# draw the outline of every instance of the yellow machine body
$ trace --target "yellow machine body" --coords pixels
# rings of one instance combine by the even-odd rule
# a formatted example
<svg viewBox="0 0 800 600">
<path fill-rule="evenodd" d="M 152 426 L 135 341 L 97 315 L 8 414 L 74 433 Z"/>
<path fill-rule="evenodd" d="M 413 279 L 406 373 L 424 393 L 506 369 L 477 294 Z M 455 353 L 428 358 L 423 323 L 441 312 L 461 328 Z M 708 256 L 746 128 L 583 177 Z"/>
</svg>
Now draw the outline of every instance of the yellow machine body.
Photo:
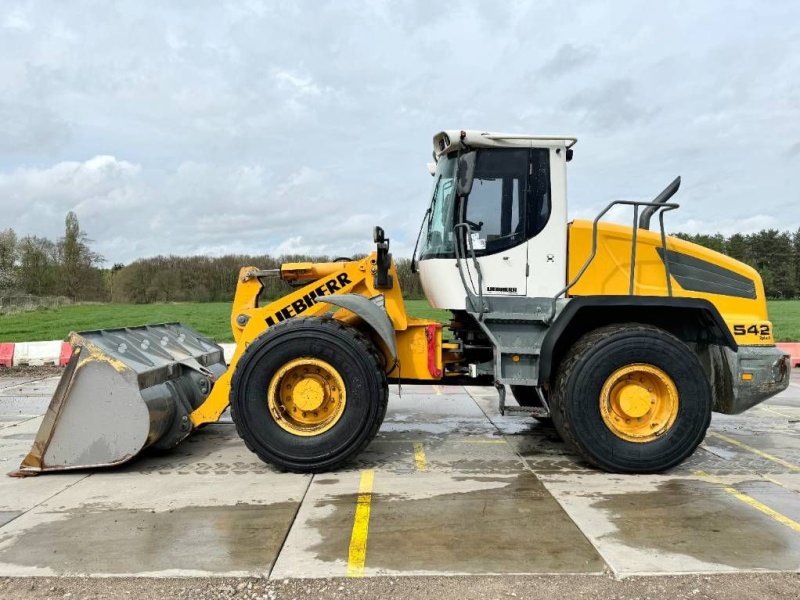
<svg viewBox="0 0 800 600">
<path fill-rule="evenodd" d="M 756 270 L 741 262 L 707 248 L 674 237 L 666 236 L 666 249 L 678 256 L 687 257 L 702 267 L 728 274 L 729 279 L 737 276 L 752 283 L 752 293 L 724 294 L 685 288 L 674 274 L 675 264 L 670 277 L 672 296 L 707 299 L 716 307 L 739 345 L 774 345 L 772 326 L 767 316 L 766 298 L 761 277 Z M 607 223 L 599 223 L 597 233 L 597 254 L 587 269 L 569 291 L 570 297 L 591 296 L 621 296 L 630 294 L 631 246 L 633 237 L 631 227 Z M 662 241 L 659 233 L 641 229 L 637 233 L 632 296 L 668 296 L 670 292 L 667 282 L 667 269 L 660 253 Z M 573 280 L 591 254 L 592 244 L 592 221 L 577 220 L 569 224 L 568 269 L 568 281 Z M 689 279 L 701 287 L 706 282 Z M 705 274 L 698 270 L 697 278 Z"/>
</svg>

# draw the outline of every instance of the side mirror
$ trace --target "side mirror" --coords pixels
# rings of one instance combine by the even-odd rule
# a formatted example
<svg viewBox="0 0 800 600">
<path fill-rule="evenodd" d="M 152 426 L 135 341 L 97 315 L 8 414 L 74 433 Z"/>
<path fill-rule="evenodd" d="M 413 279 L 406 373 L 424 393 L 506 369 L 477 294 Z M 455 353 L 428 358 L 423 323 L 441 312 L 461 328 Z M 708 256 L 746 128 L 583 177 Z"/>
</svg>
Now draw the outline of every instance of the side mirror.
<svg viewBox="0 0 800 600">
<path fill-rule="evenodd" d="M 476 152 L 472 151 L 460 156 L 458 160 L 457 171 L 457 196 L 463 196 L 468 195 L 471 191 L 473 183 L 476 158 Z"/>
<path fill-rule="evenodd" d="M 373 232 L 373 239 L 374 243 L 381 243 L 385 241 L 385 234 L 383 229 L 379 226 L 375 226 Z"/>
</svg>

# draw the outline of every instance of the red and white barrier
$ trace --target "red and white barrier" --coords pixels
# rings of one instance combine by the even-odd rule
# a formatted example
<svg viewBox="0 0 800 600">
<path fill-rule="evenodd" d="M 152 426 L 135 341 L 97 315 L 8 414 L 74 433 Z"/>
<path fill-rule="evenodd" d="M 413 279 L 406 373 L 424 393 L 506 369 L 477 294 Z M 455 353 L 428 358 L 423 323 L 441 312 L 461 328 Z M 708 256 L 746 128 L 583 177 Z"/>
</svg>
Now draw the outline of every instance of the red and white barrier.
<svg viewBox="0 0 800 600">
<path fill-rule="evenodd" d="M 785 352 L 790 355 L 791 359 L 792 366 L 796 367 L 800 366 L 800 343 L 785 343 L 776 343 L 776 346 Z"/>
<path fill-rule="evenodd" d="M 59 366 L 65 367 L 69 361 L 72 355 L 72 345 L 68 342 L 61 342 L 61 348 L 60 355 Z"/>
<path fill-rule="evenodd" d="M 48 365 L 65 367 L 72 353 L 71 345 L 67 342 L 57 341 L 42 341 L 40 342 L 5 343 L 0 343 L 0 367 L 25 366 L 43 366 Z"/>
<path fill-rule="evenodd" d="M 41 342 L 0 343 L 0 367 L 53 365 L 62 367 L 66 366 L 72 356 L 72 347 L 69 342 L 57 341 L 45 341 Z M 232 343 L 219 344 L 223 349 L 225 360 L 229 365 L 235 351 L 236 345 Z"/>
<path fill-rule="evenodd" d="M 60 365 L 62 341 L 41 341 L 39 342 L 24 342 L 15 344 L 13 362 L 13 366 L 37 366 L 52 365 L 56 366 Z"/>
<path fill-rule="evenodd" d="M 15 344 L 13 343 L 0 343 L 0 367 L 9 367 L 13 366 L 13 360 L 14 356 Z"/>
</svg>

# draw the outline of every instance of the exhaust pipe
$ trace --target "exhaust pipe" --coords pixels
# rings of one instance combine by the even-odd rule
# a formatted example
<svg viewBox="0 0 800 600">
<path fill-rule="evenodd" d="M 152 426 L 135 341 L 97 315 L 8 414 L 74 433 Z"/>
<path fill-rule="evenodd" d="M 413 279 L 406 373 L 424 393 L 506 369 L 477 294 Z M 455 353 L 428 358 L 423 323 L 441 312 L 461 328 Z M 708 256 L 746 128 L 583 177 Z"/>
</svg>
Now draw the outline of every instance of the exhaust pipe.
<svg viewBox="0 0 800 600">
<path fill-rule="evenodd" d="M 130 328 L 102 330 L 70 334 L 73 353 L 54 394 L 31 449 L 13 476 L 35 475 L 44 472 L 111 466 L 127 462 L 147 448 L 168 449 L 177 445 L 192 432 L 189 414 L 205 400 L 217 378 L 226 371 L 222 347 L 179 322 Z"/>
</svg>

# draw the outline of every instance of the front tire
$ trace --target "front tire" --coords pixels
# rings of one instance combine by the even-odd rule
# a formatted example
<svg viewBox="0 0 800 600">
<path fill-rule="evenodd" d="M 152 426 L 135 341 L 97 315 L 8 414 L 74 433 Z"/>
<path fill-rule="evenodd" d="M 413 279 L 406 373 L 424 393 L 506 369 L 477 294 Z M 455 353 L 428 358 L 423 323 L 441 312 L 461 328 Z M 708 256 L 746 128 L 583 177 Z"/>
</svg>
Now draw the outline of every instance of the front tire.
<svg viewBox="0 0 800 600">
<path fill-rule="evenodd" d="M 358 330 L 333 319 L 308 317 L 293 319 L 271 327 L 251 344 L 238 361 L 231 382 L 231 414 L 238 432 L 248 447 L 263 461 L 292 472 L 320 472 L 334 469 L 357 454 L 374 438 L 385 416 L 388 398 L 388 383 L 374 345 Z"/>
<path fill-rule="evenodd" d="M 649 473 L 660 472 L 675 466 L 693 453 L 704 437 L 711 419 L 712 397 L 709 382 L 696 354 L 676 337 L 656 327 L 630 323 L 604 327 L 587 334 L 578 341 L 561 363 L 551 398 L 553 422 L 561 437 L 589 463 L 606 471 L 622 473 Z"/>
</svg>

